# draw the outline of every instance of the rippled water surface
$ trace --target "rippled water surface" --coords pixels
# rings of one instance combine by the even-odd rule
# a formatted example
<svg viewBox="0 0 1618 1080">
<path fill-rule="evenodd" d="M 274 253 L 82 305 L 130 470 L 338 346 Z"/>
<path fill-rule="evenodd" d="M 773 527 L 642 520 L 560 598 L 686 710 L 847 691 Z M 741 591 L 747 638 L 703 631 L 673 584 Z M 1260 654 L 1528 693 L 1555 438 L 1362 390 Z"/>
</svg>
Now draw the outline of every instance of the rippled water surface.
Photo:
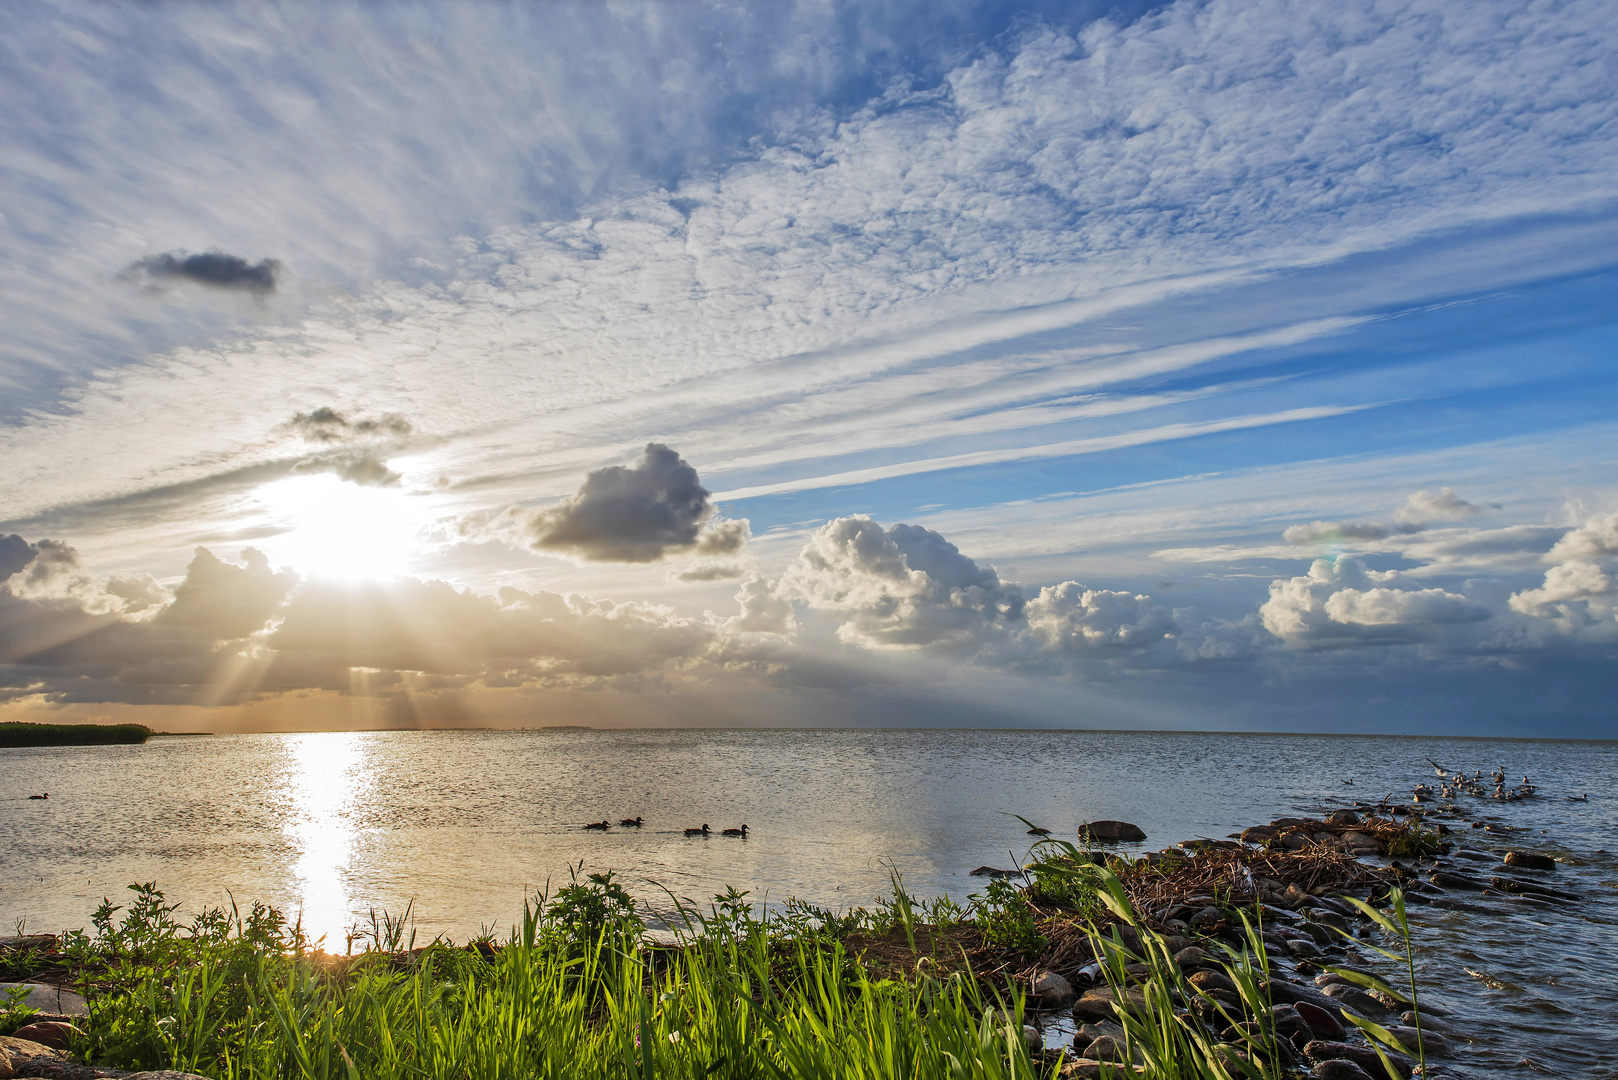
<svg viewBox="0 0 1618 1080">
<path fill-rule="evenodd" d="M 980 864 L 1013 865 L 1028 849 L 1019 814 L 1068 837 L 1082 820 L 1118 817 L 1141 825 L 1154 848 L 1197 836 L 1218 837 L 1278 815 L 1400 794 L 1432 773 L 1427 757 L 1449 766 L 1531 775 L 1545 797 L 1517 804 L 1462 803 L 1474 819 L 1517 827 L 1508 837 L 1469 829 L 1466 842 L 1501 851 L 1508 842 L 1569 857 L 1549 878 L 1586 901 L 1555 908 L 1491 899 L 1492 916 L 1418 910 L 1423 987 L 1475 1036 L 1452 1073 L 1618 1076 L 1618 743 L 1209 734 L 902 730 L 898 731 L 378 732 L 155 739 L 147 745 L 0 750 L 7 789 L 0 802 L 0 932 L 81 927 L 98 902 L 134 881 L 155 881 L 190 912 L 233 896 L 285 905 L 333 949 L 370 909 L 411 910 L 423 937 L 508 927 L 534 888 L 566 880 L 569 865 L 614 870 L 647 900 L 664 899 L 659 886 L 701 901 L 730 884 L 773 902 L 796 896 L 833 907 L 866 904 L 887 891 L 890 864 L 916 893 L 966 895 L 982 885 L 966 873 Z M 715 829 L 749 824 L 749 839 L 684 837 L 682 829 L 708 823 Z M 644 829 L 585 832 L 584 822 L 640 815 Z"/>
</svg>

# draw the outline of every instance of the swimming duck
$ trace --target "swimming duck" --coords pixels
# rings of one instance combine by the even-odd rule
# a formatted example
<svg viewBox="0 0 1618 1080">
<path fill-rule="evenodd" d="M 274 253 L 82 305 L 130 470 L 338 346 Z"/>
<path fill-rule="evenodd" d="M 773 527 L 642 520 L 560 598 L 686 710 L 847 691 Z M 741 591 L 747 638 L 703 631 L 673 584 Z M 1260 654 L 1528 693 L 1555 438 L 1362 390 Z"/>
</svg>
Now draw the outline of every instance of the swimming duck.
<svg viewBox="0 0 1618 1080">
<path fill-rule="evenodd" d="M 698 835 L 703 836 L 707 836 L 711 831 L 709 825 L 705 823 L 701 828 L 688 828 L 684 830 L 684 834 L 688 836 Z"/>
<path fill-rule="evenodd" d="M 619 825 L 622 827 L 629 827 L 638 828 L 642 826 L 643 822 L 643 818 L 638 816 L 636 818 L 630 819 L 628 818 L 620 820 Z"/>
<path fill-rule="evenodd" d="M 605 831 L 609 829 L 610 825 L 609 821 L 603 821 L 587 824 L 583 827 L 587 830 L 592 830 Z"/>
<path fill-rule="evenodd" d="M 745 838 L 748 833 L 748 826 L 744 823 L 739 829 L 733 828 L 723 830 L 722 835 L 729 836 L 737 836 Z"/>
<path fill-rule="evenodd" d="M 28 798 L 32 800 L 44 800 L 49 798 L 48 793 L 41 793 L 43 794 L 29 795 Z"/>
</svg>

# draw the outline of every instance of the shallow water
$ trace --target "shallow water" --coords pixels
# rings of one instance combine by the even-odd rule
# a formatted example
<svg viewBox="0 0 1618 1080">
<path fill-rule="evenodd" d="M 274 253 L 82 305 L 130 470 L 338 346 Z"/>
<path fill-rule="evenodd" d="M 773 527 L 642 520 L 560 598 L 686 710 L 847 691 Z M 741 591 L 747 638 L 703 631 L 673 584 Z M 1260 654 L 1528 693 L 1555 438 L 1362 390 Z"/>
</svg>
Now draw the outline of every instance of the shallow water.
<svg viewBox="0 0 1618 1080">
<path fill-rule="evenodd" d="M 1196 836 L 1218 837 L 1279 815 L 1401 794 L 1433 774 L 1426 757 L 1449 766 L 1530 774 L 1545 797 L 1508 806 L 1468 799 L 1472 816 L 1522 828 L 1508 842 L 1575 857 L 1549 877 L 1589 901 L 1567 910 L 1500 901 L 1498 917 L 1416 909 L 1423 988 L 1478 1036 L 1450 1073 L 1526 1072 L 1573 1076 L 1618 1076 L 1618 867 L 1608 849 L 1618 849 L 1618 743 L 1122 732 L 864 731 L 382 732 L 155 739 L 146 745 L 0 750 L 7 783 L 0 809 L 0 932 L 85 926 L 95 905 L 133 881 L 154 881 L 193 913 L 205 904 L 261 899 L 302 913 L 305 926 L 335 951 L 370 909 L 411 910 L 422 939 L 507 929 L 534 888 L 566 882 L 570 866 L 613 870 L 639 895 L 668 907 L 663 888 L 701 902 L 730 884 L 775 903 L 793 896 L 831 907 L 866 905 L 888 892 L 891 866 L 914 894 L 966 896 L 983 885 L 966 872 L 982 864 L 1015 866 L 1031 841 L 1018 814 L 1069 838 L 1082 820 L 1117 817 L 1141 825 L 1153 849 Z M 747 822 L 749 838 L 686 838 L 682 829 L 709 823 L 715 831 Z M 644 829 L 583 832 L 586 821 L 644 816 Z M 1470 831 L 1466 840 L 1503 849 L 1506 838 Z"/>
</svg>

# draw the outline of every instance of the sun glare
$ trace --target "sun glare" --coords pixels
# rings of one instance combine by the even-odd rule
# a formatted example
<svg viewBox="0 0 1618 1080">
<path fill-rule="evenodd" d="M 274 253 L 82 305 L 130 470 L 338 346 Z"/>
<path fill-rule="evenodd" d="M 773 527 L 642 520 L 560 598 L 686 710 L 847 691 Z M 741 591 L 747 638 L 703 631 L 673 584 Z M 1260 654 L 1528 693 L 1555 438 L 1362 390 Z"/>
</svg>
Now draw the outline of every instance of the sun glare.
<svg viewBox="0 0 1618 1080">
<path fill-rule="evenodd" d="M 276 564 L 285 565 L 306 576 L 342 580 L 384 579 L 402 574 L 417 549 L 421 527 L 419 501 L 395 488 L 354 485 L 329 474 L 293 477 L 263 486 L 256 492 L 268 524 L 283 530 L 259 544 Z"/>
</svg>

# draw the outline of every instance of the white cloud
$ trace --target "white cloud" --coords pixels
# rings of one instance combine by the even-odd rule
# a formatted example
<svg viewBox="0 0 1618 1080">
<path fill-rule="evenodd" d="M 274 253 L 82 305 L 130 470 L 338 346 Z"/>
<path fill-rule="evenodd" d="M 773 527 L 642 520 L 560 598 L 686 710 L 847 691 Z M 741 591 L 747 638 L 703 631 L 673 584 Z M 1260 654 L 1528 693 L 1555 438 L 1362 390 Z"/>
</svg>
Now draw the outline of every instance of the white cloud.
<svg viewBox="0 0 1618 1080">
<path fill-rule="evenodd" d="M 1435 522 L 1458 520 L 1484 512 L 1485 507 L 1469 502 L 1457 496 L 1453 488 L 1445 487 L 1435 494 L 1425 489 L 1410 494 L 1404 506 L 1395 513 L 1395 521 L 1402 525 L 1425 526 Z"/>
<path fill-rule="evenodd" d="M 1509 600 L 1511 610 L 1552 622 L 1567 633 L 1607 640 L 1618 640 L 1618 551 L 1618 513 L 1592 518 L 1579 527 L 1567 531 L 1543 558 L 1549 564 L 1542 586 L 1514 593 Z"/>
</svg>

